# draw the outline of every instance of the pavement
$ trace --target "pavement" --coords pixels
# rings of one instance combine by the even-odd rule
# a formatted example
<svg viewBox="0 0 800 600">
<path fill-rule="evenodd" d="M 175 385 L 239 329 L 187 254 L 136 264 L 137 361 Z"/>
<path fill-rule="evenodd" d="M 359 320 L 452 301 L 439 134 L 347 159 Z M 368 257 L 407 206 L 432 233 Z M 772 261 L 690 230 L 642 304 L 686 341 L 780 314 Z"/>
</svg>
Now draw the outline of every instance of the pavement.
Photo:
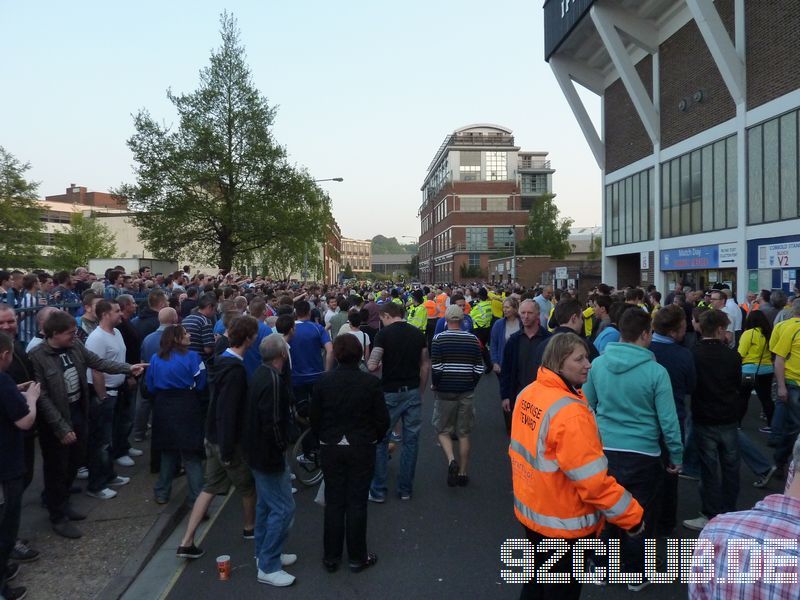
<svg viewBox="0 0 800 600">
<path fill-rule="evenodd" d="M 173 486 L 172 500 L 166 505 L 155 504 L 152 490 L 157 476 L 149 473 L 149 442 L 133 443 L 146 454 L 137 458 L 133 467 L 116 467 L 117 474 L 131 477 L 131 483 L 117 489 L 118 496 L 110 500 L 96 500 L 81 493 L 72 495 L 73 507 L 89 516 L 85 521 L 75 523 L 84 534 L 79 540 L 69 540 L 54 533 L 51 529 L 47 511 L 41 506 L 41 493 L 43 489 L 41 462 L 37 441 L 35 478 L 24 494 L 20 537 L 29 540 L 31 546 L 42 553 L 37 562 L 21 565 L 20 574 L 12 584 L 26 586 L 30 600 L 51 599 L 117 598 L 138 574 L 185 512 L 185 477 L 177 478 Z M 85 481 L 77 480 L 77 484 L 85 488 Z"/>
<path fill-rule="evenodd" d="M 505 539 L 525 537 L 513 514 L 511 477 L 507 456 L 507 439 L 500 410 L 496 377 L 491 374 L 483 378 L 476 392 L 476 425 L 473 435 L 469 486 L 463 489 L 446 487 L 446 464 L 430 423 L 433 395 L 426 394 L 423 407 L 423 423 L 413 499 L 404 502 L 391 495 L 384 505 L 369 504 L 368 547 L 380 557 L 377 566 L 355 575 L 345 568 L 329 575 L 321 566 L 323 509 L 312 502 L 317 488 L 303 488 L 295 497 L 297 505 L 296 517 L 285 551 L 299 554 L 299 561 L 287 570 L 298 578 L 293 586 L 279 591 L 257 583 L 252 542 L 241 539 L 241 505 L 235 493 L 218 501 L 210 523 L 201 531 L 199 544 L 207 553 L 195 562 L 176 558 L 174 552 L 186 521 L 180 524 L 170 539 L 154 552 L 152 559 L 128 589 L 124 599 L 166 598 L 170 600 L 243 598 L 257 594 L 295 598 L 333 599 L 366 598 L 433 598 L 518 598 L 522 586 L 503 582 L 500 548 Z M 749 508 L 768 493 L 781 493 L 784 482 L 775 479 L 765 491 L 751 487 L 755 476 L 742 465 L 739 509 Z M 679 520 L 696 517 L 700 509 L 696 482 L 680 480 Z M 676 584 L 652 585 L 637 594 L 645 598 L 666 599 L 687 598 L 686 585 Z M 600 586 L 584 585 L 582 599 L 621 598 L 631 595 L 623 584 Z M 765 435 L 759 433 L 759 402 L 753 398 L 744 429 L 769 457 Z M 231 555 L 232 571 L 229 581 L 218 581 L 215 557 L 224 554 Z M 677 535 L 686 539 L 698 535 L 679 526 Z M 394 460 L 390 462 L 390 474 L 394 473 Z M 394 484 L 391 476 L 390 493 Z"/>
</svg>

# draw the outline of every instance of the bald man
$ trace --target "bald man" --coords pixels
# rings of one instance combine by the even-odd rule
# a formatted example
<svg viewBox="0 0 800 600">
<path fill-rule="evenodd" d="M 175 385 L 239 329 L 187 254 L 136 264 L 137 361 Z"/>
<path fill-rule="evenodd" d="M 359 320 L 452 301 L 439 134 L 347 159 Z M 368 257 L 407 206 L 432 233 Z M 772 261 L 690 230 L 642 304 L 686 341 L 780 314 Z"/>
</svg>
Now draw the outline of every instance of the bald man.
<svg viewBox="0 0 800 600">
<path fill-rule="evenodd" d="M 158 315 L 159 326 L 156 330 L 146 336 L 143 341 L 141 347 L 141 360 L 145 362 L 149 362 L 153 355 L 157 353 L 159 349 L 161 337 L 165 328 L 170 325 L 178 324 L 178 315 L 175 309 L 170 307 L 164 307 L 159 310 Z M 146 435 L 147 424 L 150 417 L 151 407 L 150 398 L 146 397 L 146 394 L 139 394 L 140 400 L 137 407 L 134 422 L 133 436 L 135 441 L 139 442 L 144 440 Z"/>
</svg>

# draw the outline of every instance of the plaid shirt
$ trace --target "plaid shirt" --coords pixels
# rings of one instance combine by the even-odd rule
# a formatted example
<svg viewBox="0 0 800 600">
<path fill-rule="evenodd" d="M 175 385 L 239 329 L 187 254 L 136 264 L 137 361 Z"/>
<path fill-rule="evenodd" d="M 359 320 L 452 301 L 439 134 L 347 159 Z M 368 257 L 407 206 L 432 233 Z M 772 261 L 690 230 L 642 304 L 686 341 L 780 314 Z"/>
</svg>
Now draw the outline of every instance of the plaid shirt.
<svg viewBox="0 0 800 600">
<path fill-rule="evenodd" d="M 798 542 L 800 538 L 800 499 L 778 494 L 765 497 L 751 510 L 722 514 L 711 520 L 698 537 L 707 540 L 711 544 L 698 544 L 693 556 L 693 572 L 700 572 L 700 566 L 712 545 L 714 552 L 714 577 L 709 583 L 689 584 L 689 599 L 694 600 L 796 600 L 800 595 L 800 584 L 798 580 Z M 746 551 L 740 551 L 739 573 L 759 573 L 758 581 L 753 583 L 724 583 L 719 580 L 728 576 L 728 545 L 732 539 L 755 539 L 763 544 L 765 540 L 780 539 L 793 541 L 793 549 L 776 549 L 774 563 L 788 563 L 792 566 L 769 567 L 763 563 L 763 546 L 761 568 L 748 564 L 751 554 Z M 795 583 L 764 583 L 764 568 L 772 572 L 771 577 L 776 578 L 775 573 L 794 573 Z"/>
</svg>

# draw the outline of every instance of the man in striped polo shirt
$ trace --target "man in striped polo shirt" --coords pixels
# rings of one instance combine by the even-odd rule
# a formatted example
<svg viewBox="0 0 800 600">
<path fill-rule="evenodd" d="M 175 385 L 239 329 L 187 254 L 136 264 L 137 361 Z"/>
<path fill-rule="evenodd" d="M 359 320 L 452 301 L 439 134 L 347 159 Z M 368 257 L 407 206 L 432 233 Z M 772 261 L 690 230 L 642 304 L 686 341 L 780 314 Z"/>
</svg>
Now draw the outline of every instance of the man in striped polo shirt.
<svg viewBox="0 0 800 600">
<path fill-rule="evenodd" d="M 447 308 L 445 315 L 447 329 L 434 337 L 431 345 L 432 387 L 436 396 L 433 414 L 433 424 L 448 462 L 447 482 L 449 486 L 466 486 L 468 482 L 467 468 L 469 456 L 469 435 L 474 423 L 474 390 L 484 371 L 481 348 L 476 336 L 461 329 L 461 323 L 464 318 L 463 309 L 454 304 Z M 455 460 L 452 437 L 455 433 L 459 443 L 459 463 Z"/>
</svg>

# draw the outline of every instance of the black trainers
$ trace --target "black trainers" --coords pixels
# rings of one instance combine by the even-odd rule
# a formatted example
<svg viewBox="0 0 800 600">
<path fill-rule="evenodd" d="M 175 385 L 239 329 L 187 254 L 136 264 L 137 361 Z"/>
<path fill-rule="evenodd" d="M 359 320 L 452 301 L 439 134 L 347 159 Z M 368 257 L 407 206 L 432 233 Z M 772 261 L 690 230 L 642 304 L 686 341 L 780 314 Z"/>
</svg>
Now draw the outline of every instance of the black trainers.
<svg viewBox="0 0 800 600">
<path fill-rule="evenodd" d="M 351 572 L 356 573 L 360 572 L 367 568 L 374 566 L 377 562 L 378 558 L 376 554 L 369 553 L 365 561 L 357 563 L 351 562 L 349 565 Z"/>
<path fill-rule="evenodd" d="M 14 579 L 18 574 L 20 569 L 20 565 L 15 563 L 8 563 L 6 568 L 5 575 L 5 580 L 10 581 Z"/>
<path fill-rule="evenodd" d="M 458 472 L 459 468 L 457 463 L 455 460 L 451 460 L 448 467 L 447 481 L 447 485 L 451 487 L 456 487 L 458 480 Z"/>
<path fill-rule="evenodd" d="M 3 597 L 7 600 L 20 600 L 24 599 L 27 595 L 27 588 L 22 586 L 18 587 L 10 587 L 8 585 L 3 593 Z"/>
<path fill-rule="evenodd" d="M 466 487 L 469 483 L 469 479 L 468 475 L 464 474 L 458 474 L 457 479 L 458 486 L 462 487 Z"/>
<path fill-rule="evenodd" d="M 40 552 L 31 548 L 28 544 L 27 540 L 17 540 L 10 554 L 10 560 L 23 563 L 29 562 L 33 562 L 39 559 L 40 555 Z"/>
<path fill-rule="evenodd" d="M 250 540 L 254 539 L 254 529 L 243 529 L 243 533 L 242 534 L 244 539 Z"/>
<path fill-rule="evenodd" d="M 194 559 L 200 558 L 204 555 L 204 551 L 193 544 L 190 546 L 180 546 L 176 552 L 176 556 L 181 558 Z"/>
</svg>

